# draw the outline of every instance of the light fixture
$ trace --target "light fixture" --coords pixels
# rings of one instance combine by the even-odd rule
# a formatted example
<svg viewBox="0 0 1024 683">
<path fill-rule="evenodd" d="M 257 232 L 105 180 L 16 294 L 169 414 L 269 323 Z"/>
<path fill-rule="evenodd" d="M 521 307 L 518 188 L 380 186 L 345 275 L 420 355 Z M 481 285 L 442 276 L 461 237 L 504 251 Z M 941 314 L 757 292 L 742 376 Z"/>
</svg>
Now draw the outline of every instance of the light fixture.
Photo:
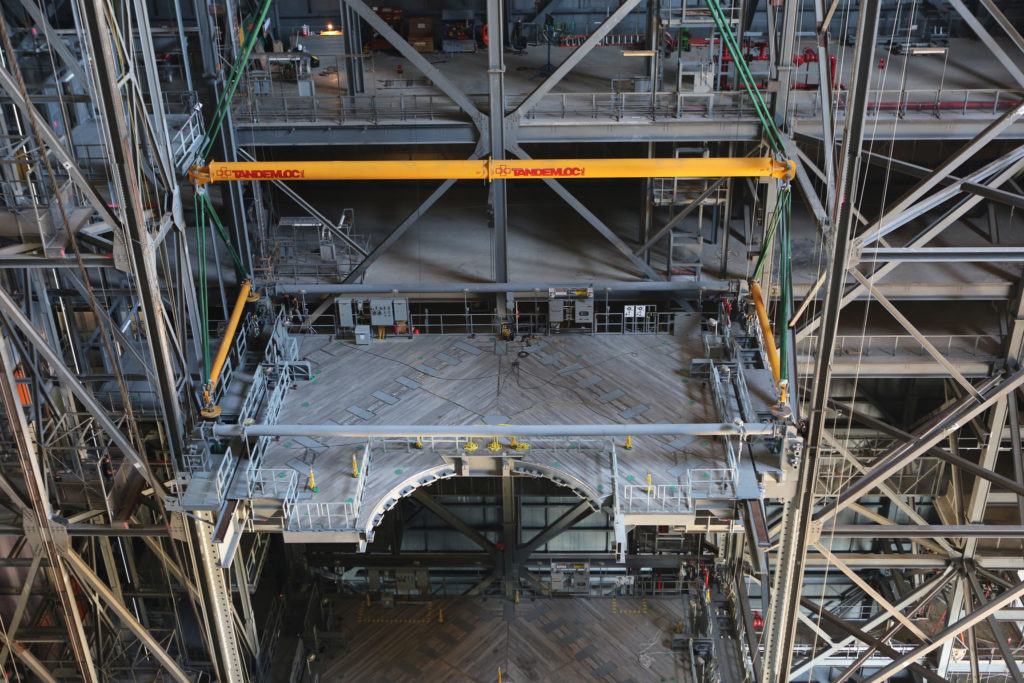
<svg viewBox="0 0 1024 683">
<path fill-rule="evenodd" d="M 327 25 L 327 29 L 328 31 L 332 31 L 333 29 L 333 25 L 332 23 L 328 23 Z"/>
<path fill-rule="evenodd" d="M 656 51 L 652 50 L 632 50 L 628 51 L 623 51 L 621 56 L 628 57 L 653 57 L 657 55 Z"/>
<path fill-rule="evenodd" d="M 948 47 L 918 47 L 910 49 L 910 55 L 931 55 L 946 54 L 948 51 Z"/>
</svg>

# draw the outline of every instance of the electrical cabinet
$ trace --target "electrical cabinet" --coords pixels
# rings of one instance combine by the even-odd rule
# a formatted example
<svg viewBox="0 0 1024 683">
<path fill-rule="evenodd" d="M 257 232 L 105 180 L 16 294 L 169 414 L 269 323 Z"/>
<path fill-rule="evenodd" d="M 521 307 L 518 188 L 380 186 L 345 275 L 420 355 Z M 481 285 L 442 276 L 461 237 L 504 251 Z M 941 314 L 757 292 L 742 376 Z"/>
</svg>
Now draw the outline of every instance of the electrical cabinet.
<svg viewBox="0 0 1024 683">
<path fill-rule="evenodd" d="M 371 325 L 377 326 L 394 325 L 393 299 L 371 299 L 370 302 Z"/>
<path fill-rule="evenodd" d="M 355 319 L 353 313 L 352 300 L 349 298 L 336 298 L 334 300 L 337 313 L 337 319 L 336 326 L 339 330 L 345 328 L 350 328 L 355 326 Z"/>
<path fill-rule="evenodd" d="M 408 309 L 408 299 L 395 299 L 392 301 L 393 307 L 393 316 L 394 322 L 409 322 Z"/>
<path fill-rule="evenodd" d="M 371 342 L 371 334 L 370 327 L 366 325 L 359 325 L 355 327 L 355 344 L 360 345 L 369 345 Z"/>
<path fill-rule="evenodd" d="M 587 300 L 582 299 L 575 301 L 575 323 L 590 323 L 593 321 L 594 307 L 594 301 L 591 299 Z"/>
<path fill-rule="evenodd" d="M 554 300 L 550 300 L 548 305 L 549 309 L 548 316 L 549 323 L 561 323 L 564 319 L 564 301 L 559 299 Z"/>
</svg>

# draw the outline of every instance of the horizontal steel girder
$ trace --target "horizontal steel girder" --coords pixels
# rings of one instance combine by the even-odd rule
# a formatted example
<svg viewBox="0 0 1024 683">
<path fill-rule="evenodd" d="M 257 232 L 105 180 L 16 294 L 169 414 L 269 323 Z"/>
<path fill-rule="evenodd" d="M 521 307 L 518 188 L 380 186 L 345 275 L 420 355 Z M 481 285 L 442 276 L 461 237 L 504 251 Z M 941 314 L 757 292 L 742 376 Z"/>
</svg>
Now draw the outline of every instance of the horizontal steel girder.
<svg viewBox="0 0 1024 683">
<path fill-rule="evenodd" d="M 741 425 L 725 423 L 702 424 L 631 424 L 579 425 L 454 425 L 447 426 L 427 425 L 345 425 L 331 424 L 311 425 L 293 424 L 213 425 L 212 431 L 215 436 L 306 436 L 316 438 L 355 437 L 425 437 L 553 437 L 660 436 L 675 435 L 744 437 L 754 435 L 771 435 L 774 431 L 773 424 L 755 423 Z"/>
</svg>

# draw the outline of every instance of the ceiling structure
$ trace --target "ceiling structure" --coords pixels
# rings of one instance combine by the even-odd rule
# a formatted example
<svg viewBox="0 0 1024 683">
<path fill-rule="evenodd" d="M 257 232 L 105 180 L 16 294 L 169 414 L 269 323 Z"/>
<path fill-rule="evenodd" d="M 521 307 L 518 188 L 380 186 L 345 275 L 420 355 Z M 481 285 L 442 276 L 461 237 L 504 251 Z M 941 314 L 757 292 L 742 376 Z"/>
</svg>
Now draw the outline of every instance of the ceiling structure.
<svg viewBox="0 0 1024 683">
<path fill-rule="evenodd" d="M 341 605 L 352 613 L 344 637 L 355 644 L 371 610 L 425 604 L 427 616 L 402 622 L 424 630 L 465 605 L 500 604 L 504 621 L 532 620 L 520 599 L 571 612 L 583 597 L 663 633 L 667 658 L 652 665 L 647 649 L 590 669 L 594 679 L 619 680 L 630 664 L 696 681 L 1024 681 L 1024 460 L 1020 425 L 1024 308 L 1021 176 L 1024 172 L 1024 16 L 1013 3 L 959 0 L 626 0 L 616 5 L 496 0 L 372 7 L 362 1 L 4 0 L 0 28 L 0 500 L 3 588 L 0 664 L 8 677 L 29 680 L 315 680 L 358 670 L 353 655 L 324 656 Z M 506 654 L 480 664 L 513 680 L 570 680 Z M 369 674 L 393 681 L 431 673 L 369 654 Z M 575 663 L 595 656 L 569 636 L 561 642 Z M 468 665 L 459 680 L 485 680 Z"/>
</svg>

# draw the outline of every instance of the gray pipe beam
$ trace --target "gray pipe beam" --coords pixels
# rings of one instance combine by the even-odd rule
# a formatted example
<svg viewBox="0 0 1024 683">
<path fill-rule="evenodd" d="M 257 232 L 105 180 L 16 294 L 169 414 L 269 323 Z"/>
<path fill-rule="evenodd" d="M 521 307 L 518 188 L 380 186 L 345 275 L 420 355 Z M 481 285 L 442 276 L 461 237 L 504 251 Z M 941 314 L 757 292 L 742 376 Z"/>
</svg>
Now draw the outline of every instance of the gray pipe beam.
<svg viewBox="0 0 1024 683">
<path fill-rule="evenodd" d="M 257 437 L 268 436 L 326 438 L 364 437 L 368 438 L 391 437 L 413 438 L 418 437 L 558 437 L 655 436 L 732 436 L 771 435 L 775 427 L 769 423 L 753 423 L 742 425 L 723 423 L 701 424 L 610 424 L 588 425 L 404 425 L 274 424 L 235 425 L 214 424 L 212 431 L 215 436 L 244 436 Z"/>
<path fill-rule="evenodd" d="M 365 294 L 460 294 L 464 293 L 489 294 L 510 292 L 525 294 L 541 293 L 546 297 L 548 287 L 594 287 L 595 293 L 606 292 L 628 293 L 696 291 L 703 289 L 710 291 L 725 288 L 722 284 L 698 280 L 694 281 L 600 281 L 580 283 L 557 282 L 459 283 L 342 284 L 320 283 L 278 283 L 273 286 L 278 294 L 336 295 Z"/>
<path fill-rule="evenodd" d="M 887 525 L 865 524 L 839 525 L 824 528 L 821 535 L 848 538 L 992 538 L 996 539 L 1007 538 L 1024 538 L 1024 525 L 983 525 L 979 524 L 965 525 L 913 525 L 897 524 Z"/>
<path fill-rule="evenodd" d="M 861 253 L 861 261 L 931 262 L 994 262 L 999 263 L 1024 261 L 1024 247 L 941 247 L 895 248 L 864 248 Z"/>
</svg>

